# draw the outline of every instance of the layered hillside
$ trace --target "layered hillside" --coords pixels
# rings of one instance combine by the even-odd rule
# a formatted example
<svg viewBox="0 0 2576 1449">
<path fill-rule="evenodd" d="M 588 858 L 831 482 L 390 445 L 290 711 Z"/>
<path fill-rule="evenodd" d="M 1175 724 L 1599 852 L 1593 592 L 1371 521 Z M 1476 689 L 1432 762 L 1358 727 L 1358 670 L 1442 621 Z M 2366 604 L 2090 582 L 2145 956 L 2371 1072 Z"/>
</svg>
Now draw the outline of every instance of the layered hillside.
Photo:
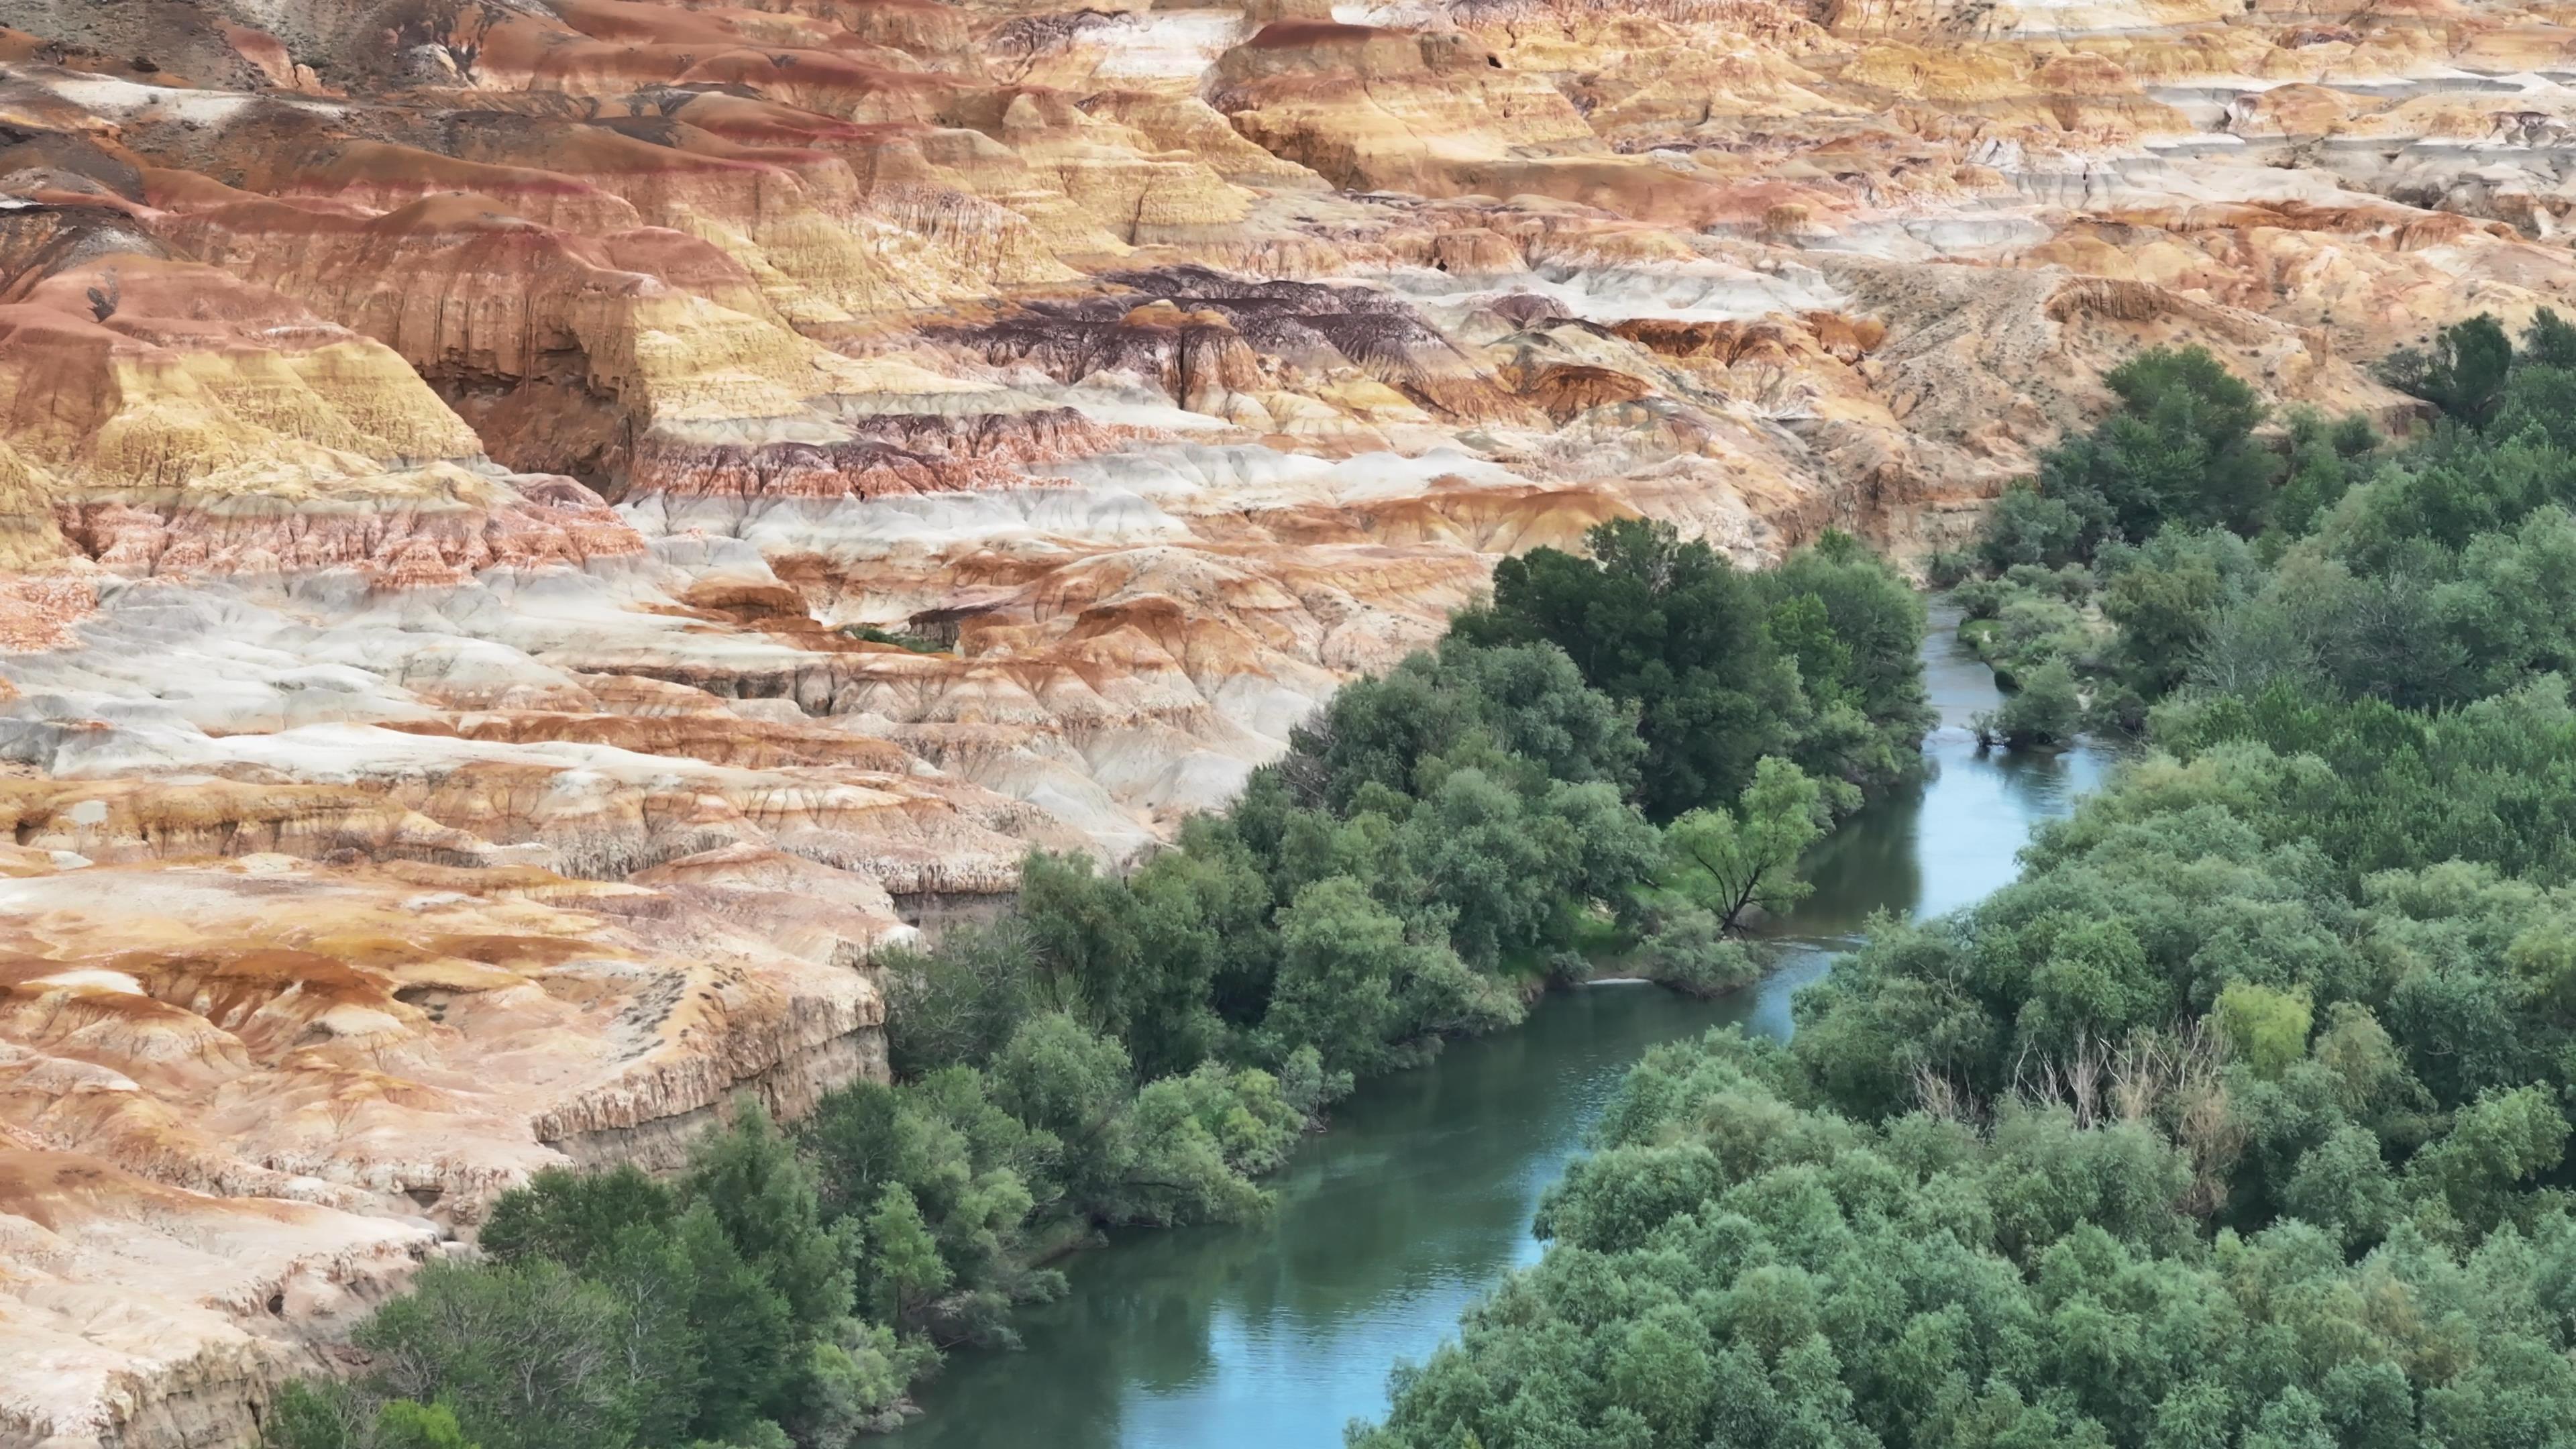
<svg viewBox="0 0 2576 1449">
<path fill-rule="evenodd" d="M 2401 416 L 2369 365 L 2477 311 L 2520 321 L 2571 293 L 2576 31 L 2555 5 L 1877 0 L 1405 0 L 1052 10 L 1029 0 L 0 0 L 0 816 L 0 1445 L 246 1445 L 268 1392 L 531 1169 L 561 1160 L 670 1163 L 714 1106 L 748 1088 L 786 1115 L 882 1063 L 870 953 L 952 898 L 1008 892 L 1032 843 L 1125 859 L 1232 790 L 1338 682 L 1425 644 L 1503 556 L 1642 513 L 1757 561 L 1839 526 L 1909 556 L 1958 533 L 2036 451 L 2104 405 L 2101 373 L 2146 345 L 2203 344 L 2281 405 Z"/>
</svg>

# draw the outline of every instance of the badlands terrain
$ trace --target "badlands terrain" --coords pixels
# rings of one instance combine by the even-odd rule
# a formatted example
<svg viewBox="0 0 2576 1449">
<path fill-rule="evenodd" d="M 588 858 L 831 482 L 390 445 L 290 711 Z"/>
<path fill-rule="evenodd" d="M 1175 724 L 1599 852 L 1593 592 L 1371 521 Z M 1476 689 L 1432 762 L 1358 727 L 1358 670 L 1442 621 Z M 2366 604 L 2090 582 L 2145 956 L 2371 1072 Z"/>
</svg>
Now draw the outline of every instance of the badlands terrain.
<svg viewBox="0 0 2576 1449">
<path fill-rule="evenodd" d="M 0 0 L 0 818 L 0 1445 L 246 1445 L 273 1382 L 330 1363 L 336 1336 L 531 1169 L 561 1160 L 663 1164 L 738 1089 L 791 1116 L 829 1087 L 884 1069 L 871 950 L 1009 888 L 1032 844 L 1130 858 L 1186 812 L 1218 805 L 1335 683 L 1429 642 L 1501 556 L 1644 513 L 1757 562 L 1836 526 L 1917 558 L 2105 401 L 2099 374 L 2144 345 L 2202 343 L 2279 404 L 2403 417 L 2370 365 L 2460 317 L 2571 302 L 2576 7 L 2234 0 L 1439 0 L 1060 10 L 1038 0 Z"/>
</svg>

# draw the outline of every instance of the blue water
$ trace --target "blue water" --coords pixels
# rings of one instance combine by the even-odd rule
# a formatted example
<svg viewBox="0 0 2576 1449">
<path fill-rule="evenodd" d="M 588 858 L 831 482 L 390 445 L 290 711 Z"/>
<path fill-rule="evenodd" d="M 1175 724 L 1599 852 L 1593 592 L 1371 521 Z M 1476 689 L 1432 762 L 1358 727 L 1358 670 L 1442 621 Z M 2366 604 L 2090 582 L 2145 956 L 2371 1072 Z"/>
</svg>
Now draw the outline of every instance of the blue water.
<svg viewBox="0 0 2576 1449">
<path fill-rule="evenodd" d="M 1937 613 L 1925 653 L 1928 686 L 1944 723 L 1925 743 L 1935 774 L 1919 791 L 1874 805 L 1843 825 L 1809 863 L 1816 891 L 1776 932 L 1782 965 L 1758 988 L 1718 1002 L 1693 1001 L 1647 985 L 1602 985 L 1546 997 L 1521 1029 L 1453 1047 L 1430 1066 L 1369 1082 L 1271 1183 L 1279 1210 L 1259 1226 L 1126 1233 L 1065 1263 L 1071 1294 L 1023 1316 L 1024 1351 L 961 1353 L 920 1397 L 927 1413 L 889 1441 L 893 1449 L 1239 1449 L 1337 1445 L 1347 1421 L 1383 1414 L 1390 1366 L 1427 1357 L 1477 1297 L 1542 1250 L 1529 1227 L 1540 1193 L 1559 1176 L 1628 1066 L 1648 1047 L 1731 1021 L 1785 1039 L 1794 990 L 1825 973 L 1875 910 L 1925 917 L 1972 903 L 2014 878 L 2016 853 L 2039 823 L 2064 816 L 2108 767 L 2094 750 L 2014 758 L 1980 753 L 1966 724 L 1998 699 L 1985 669 L 1951 644 L 1950 620 Z"/>
</svg>

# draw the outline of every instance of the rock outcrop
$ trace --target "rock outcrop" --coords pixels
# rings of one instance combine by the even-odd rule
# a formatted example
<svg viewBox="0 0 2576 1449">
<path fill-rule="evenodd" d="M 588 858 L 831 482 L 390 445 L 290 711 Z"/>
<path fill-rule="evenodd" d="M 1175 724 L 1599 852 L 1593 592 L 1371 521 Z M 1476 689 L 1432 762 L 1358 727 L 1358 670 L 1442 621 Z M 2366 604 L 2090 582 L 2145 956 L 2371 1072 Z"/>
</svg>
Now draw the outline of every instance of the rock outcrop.
<svg viewBox="0 0 2576 1449">
<path fill-rule="evenodd" d="M 2570 289 L 2571 31 L 2550 7 L 1909 0 L 1292 0 L 1054 10 L 1016 0 L 0 1 L 0 817 L 0 1445 L 245 1446 L 279 1377 L 325 1363 L 347 1326 L 430 1254 L 463 1250 L 491 1196 L 548 1162 L 668 1164 L 736 1092 L 790 1114 L 884 1064 L 871 957 L 930 902 L 1007 894 L 1031 845 L 1129 858 L 1231 792 L 1339 682 L 1429 643 L 1500 558 L 1626 515 L 1663 517 L 1751 563 L 1841 527 L 1909 556 L 1958 536 L 2039 450 L 2104 406 L 2103 373 L 2144 346 L 2202 344 L 2280 405 L 2406 417 L 2369 365 L 2481 310 L 2515 324 Z"/>
</svg>

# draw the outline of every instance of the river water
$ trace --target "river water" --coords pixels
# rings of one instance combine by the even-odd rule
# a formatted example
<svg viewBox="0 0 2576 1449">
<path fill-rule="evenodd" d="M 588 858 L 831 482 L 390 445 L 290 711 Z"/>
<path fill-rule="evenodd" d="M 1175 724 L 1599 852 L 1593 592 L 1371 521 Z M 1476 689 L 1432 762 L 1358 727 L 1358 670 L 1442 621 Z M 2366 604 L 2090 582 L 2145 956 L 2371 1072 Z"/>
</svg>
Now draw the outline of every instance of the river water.
<svg viewBox="0 0 2576 1449">
<path fill-rule="evenodd" d="M 927 1413 L 887 1441 L 891 1449 L 1332 1449 L 1349 1420 L 1383 1414 L 1390 1366 L 1429 1356 L 1473 1300 L 1541 1251 L 1529 1228 L 1540 1193 L 1559 1176 L 1628 1066 L 1650 1046 L 1732 1022 L 1785 1038 L 1794 990 L 1822 975 L 1877 909 L 1924 917 L 1972 903 L 2013 878 L 2016 853 L 2038 823 L 2064 815 L 2107 767 L 2095 751 L 2016 757 L 1979 754 L 1966 722 L 1998 701 L 1988 671 L 1952 644 L 1953 617 L 1937 607 L 1924 651 L 1929 689 L 1943 724 L 1925 743 L 1937 772 L 1918 792 L 1872 805 L 1839 828 L 1810 863 L 1816 892 L 1780 926 L 1781 967 L 1758 987 L 1717 1002 L 1694 1001 L 1648 985 L 1599 985 L 1543 998 L 1520 1029 L 1452 1047 L 1430 1066 L 1368 1082 L 1271 1182 L 1278 1210 L 1257 1226 L 1115 1233 L 1111 1246 L 1068 1259 L 1069 1296 L 1021 1315 L 1024 1351 L 959 1353 L 919 1397 Z"/>
</svg>

